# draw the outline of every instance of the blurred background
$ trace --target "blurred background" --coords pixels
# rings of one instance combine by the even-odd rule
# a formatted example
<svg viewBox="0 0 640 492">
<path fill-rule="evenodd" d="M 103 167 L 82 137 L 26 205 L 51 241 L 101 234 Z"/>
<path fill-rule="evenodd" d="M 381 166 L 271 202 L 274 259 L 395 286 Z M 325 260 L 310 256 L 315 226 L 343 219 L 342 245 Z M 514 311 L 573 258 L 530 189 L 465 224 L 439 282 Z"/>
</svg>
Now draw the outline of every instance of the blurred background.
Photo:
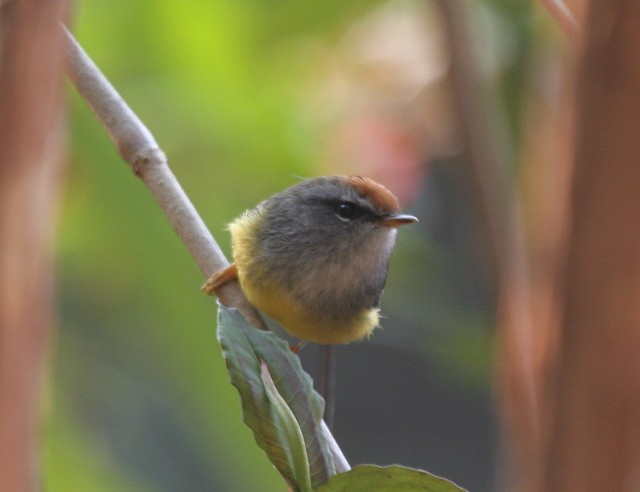
<svg viewBox="0 0 640 492">
<path fill-rule="evenodd" d="M 459 60 L 473 60 L 475 96 L 490 109 L 483 120 L 512 176 L 519 172 L 515 157 L 532 145 L 531 128 L 558 107 L 562 36 L 544 12 L 520 0 L 461 1 L 458 19 L 441 2 L 417 0 L 365 1 L 182 1 L 77 1 L 73 28 L 80 43 L 154 134 L 180 182 L 226 253 L 230 253 L 226 224 L 244 210 L 305 177 L 327 174 L 362 174 L 382 182 L 399 197 L 406 211 L 420 217 L 420 224 L 400 230 L 382 306 L 383 324 L 371 340 L 338 348 L 334 435 L 351 463 L 399 464 L 426 469 L 476 492 L 495 490 L 504 460 L 491 381 L 496 315 L 496 267 L 461 114 L 470 108 L 460 101 L 461 79 L 453 80 L 452 23 L 465 32 Z M 45 433 L 45 489 L 51 491 L 282 491 L 286 487 L 241 421 L 240 397 L 230 385 L 215 333 L 215 302 L 198 291 L 204 279 L 142 183 L 121 162 L 107 135 L 82 100 L 70 89 L 70 161 L 58 240 L 59 320 L 50 362 Z M 319 360 L 317 347 L 307 346 L 301 354 L 305 368 L 317 379 Z"/>
</svg>

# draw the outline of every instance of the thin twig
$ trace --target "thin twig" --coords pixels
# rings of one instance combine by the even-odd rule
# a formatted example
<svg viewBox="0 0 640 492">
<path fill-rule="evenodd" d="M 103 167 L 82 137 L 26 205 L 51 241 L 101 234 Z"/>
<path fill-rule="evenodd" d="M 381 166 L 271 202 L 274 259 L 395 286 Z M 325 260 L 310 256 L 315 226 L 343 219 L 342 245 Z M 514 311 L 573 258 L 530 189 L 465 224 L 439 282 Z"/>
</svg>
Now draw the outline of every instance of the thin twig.
<svg viewBox="0 0 640 492">
<path fill-rule="evenodd" d="M 334 459 L 335 468 L 337 473 L 341 473 L 349 471 L 351 468 L 346 458 L 342 452 L 331 432 L 324 420 L 321 423 L 322 429 Z"/>
<path fill-rule="evenodd" d="M 332 345 L 319 345 L 319 386 L 320 392 L 325 402 L 324 420 L 329 428 L 333 428 L 335 406 L 336 358 L 336 352 Z"/>
<path fill-rule="evenodd" d="M 77 89 L 93 110 L 108 132 L 122 157 L 147 186 L 173 226 L 206 278 L 230 264 L 207 228 L 170 169 L 165 155 L 148 129 L 126 103 L 69 32 L 63 27 L 67 40 L 67 74 Z M 245 297 L 238 283 L 233 281 L 218 289 L 217 295 L 225 306 L 238 308 L 249 324 L 261 329 L 267 329 L 263 319 Z M 349 471 L 350 466 L 325 423 L 322 428 L 334 458 L 337 472 Z"/>
</svg>

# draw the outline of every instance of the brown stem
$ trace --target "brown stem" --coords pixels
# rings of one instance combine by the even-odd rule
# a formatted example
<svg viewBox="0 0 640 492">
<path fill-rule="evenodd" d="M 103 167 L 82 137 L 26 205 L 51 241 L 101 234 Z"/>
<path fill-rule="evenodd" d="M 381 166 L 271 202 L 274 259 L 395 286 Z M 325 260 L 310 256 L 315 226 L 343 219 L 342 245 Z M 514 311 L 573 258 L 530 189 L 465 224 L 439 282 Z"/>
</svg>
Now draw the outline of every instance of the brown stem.
<svg viewBox="0 0 640 492">
<path fill-rule="evenodd" d="M 53 258 L 52 245 L 65 146 L 62 87 L 63 40 L 58 27 L 58 19 L 66 17 L 68 3 L 64 0 L 41 1 L 31 0 L 15 0 L 0 4 L 0 430 L 0 489 L 5 490 L 26 491 L 40 489 L 38 432 L 41 414 L 42 377 L 46 360 L 53 305 Z"/>
<path fill-rule="evenodd" d="M 539 394 L 535 379 L 533 352 L 533 334 L 529 269 L 519 197 L 512 175 L 515 167 L 514 154 L 506 134 L 504 120 L 499 110 L 501 105 L 480 76 L 471 43 L 467 10 L 464 2 L 457 0 L 440 0 L 439 4 L 444 14 L 452 57 L 452 78 L 461 130 L 464 139 L 467 158 L 474 172 L 491 245 L 491 256 L 496 267 L 499 290 L 498 325 L 497 389 L 503 414 L 503 432 L 508 433 L 507 443 L 513 443 L 513 449 L 509 449 L 509 456 L 516 455 L 511 465 L 516 465 L 521 474 L 535 468 L 540 445 Z"/>
<path fill-rule="evenodd" d="M 614 0 L 609 2 L 593 1 L 589 7 L 584 55 L 577 83 L 578 114 L 573 182 L 572 217 L 565 271 L 561 343 L 552 396 L 550 445 L 546 456 L 544 490 L 562 491 L 579 490 L 583 492 L 609 490 L 622 492 L 639 490 L 640 438 L 640 195 L 637 188 L 640 181 L 640 137 L 640 102 L 638 88 L 640 84 L 640 3 Z"/>
</svg>

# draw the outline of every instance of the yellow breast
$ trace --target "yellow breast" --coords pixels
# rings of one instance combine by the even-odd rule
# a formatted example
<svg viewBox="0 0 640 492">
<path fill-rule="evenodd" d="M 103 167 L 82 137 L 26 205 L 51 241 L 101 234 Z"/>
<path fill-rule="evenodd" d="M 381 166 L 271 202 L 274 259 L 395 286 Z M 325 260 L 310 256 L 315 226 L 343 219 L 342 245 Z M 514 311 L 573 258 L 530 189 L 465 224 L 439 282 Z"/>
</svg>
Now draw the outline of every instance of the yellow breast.
<svg viewBox="0 0 640 492">
<path fill-rule="evenodd" d="M 296 300 L 293 294 L 276 283 L 266 265 L 260 265 L 260 255 L 256 248 L 260 224 L 260 209 L 245 213 L 230 225 L 234 258 L 238 271 L 239 282 L 246 296 L 253 305 L 278 322 L 294 337 L 322 344 L 342 344 L 365 338 L 379 325 L 378 308 L 364 309 L 347 318 L 336 321 L 313 314 L 302 304 Z"/>
</svg>

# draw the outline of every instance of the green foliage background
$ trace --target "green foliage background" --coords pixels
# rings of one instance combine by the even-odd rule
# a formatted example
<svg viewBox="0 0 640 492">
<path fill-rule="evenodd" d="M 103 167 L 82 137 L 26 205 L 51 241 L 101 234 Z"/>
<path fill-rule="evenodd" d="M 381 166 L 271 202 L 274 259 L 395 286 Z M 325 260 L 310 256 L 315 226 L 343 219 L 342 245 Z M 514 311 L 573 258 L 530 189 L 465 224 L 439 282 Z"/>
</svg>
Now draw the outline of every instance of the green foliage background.
<svg viewBox="0 0 640 492">
<path fill-rule="evenodd" d="M 106 134 L 82 100 L 70 89 L 70 165 L 65 190 L 57 251 L 59 266 L 59 328 L 55 335 L 47 393 L 44 484 L 47 491 L 149 491 L 164 490 L 283 491 L 284 485 L 242 422 L 239 398 L 230 383 L 215 335 L 215 302 L 198 292 L 203 278 L 146 190 L 120 160 Z M 306 58 L 301 47 L 311 39 L 334 43 L 350 23 L 380 3 L 369 1 L 201 1 L 93 1 L 78 2 L 73 25 L 79 41 L 153 133 L 168 156 L 175 174 L 225 251 L 229 253 L 225 224 L 243 210 L 296 181 L 296 176 L 311 176 L 321 172 L 317 166 L 318 136 L 312 132 L 315 114 L 301 110 L 300 93 L 313 83 L 315 61 Z M 492 310 L 487 303 L 464 304 L 454 293 L 465 275 L 453 274 L 454 254 L 428 240 L 423 229 L 405 234 L 394 257 L 384 305 L 385 313 L 415 327 L 402 336 L 387 329 L 371 341 L 410 351 L 432 362 L 439 385 L 458 395 L 470 392 L 488 399 Z M 526 8 L 514 8 L 503 14 L 516 19 L 526 18 Z M 339 352 L 355 362 L 358 349 L 346 348 Z M 373 369 L 361 367 L 360 388 Z M 515 86 L 505 74 L 507 101 Z M 517 114 L 517 103 L 509 103 L 510 114 Z M 512 66 L 523 58 L 519 51 Z"/>
</svg>

